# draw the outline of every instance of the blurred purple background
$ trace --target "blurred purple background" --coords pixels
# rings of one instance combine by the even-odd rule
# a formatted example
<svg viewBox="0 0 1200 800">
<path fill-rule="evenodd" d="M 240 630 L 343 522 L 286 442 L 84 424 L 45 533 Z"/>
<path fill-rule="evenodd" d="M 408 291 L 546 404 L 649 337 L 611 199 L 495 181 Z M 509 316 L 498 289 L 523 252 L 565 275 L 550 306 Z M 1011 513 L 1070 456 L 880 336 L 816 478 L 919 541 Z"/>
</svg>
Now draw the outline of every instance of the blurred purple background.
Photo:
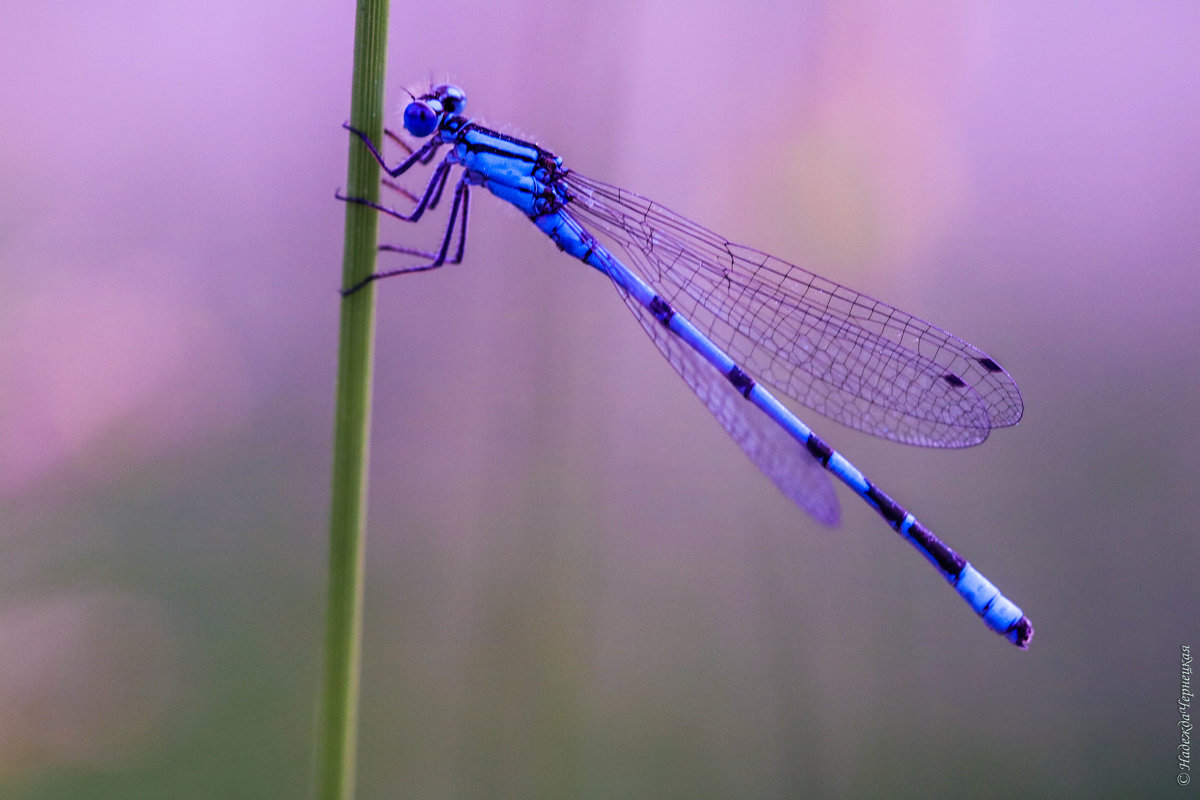
<svg viewBox="0 0 1200 800">
<path fill-rule="evenodd" d="M 553 149 L 581 172 L 637 190 L 727 235 L 889 300 L 976 343 L 1012 371 L 1027 400 L 1025 421 L 967 452 L 924 451 L 872 440 L 810 415 L 809 423 L 1024 605 L 1038 631 L 1025 654 L 992 635 L 876 516 L 845 491 L 843 528 L 826 532 L 794 508 L 747 462 L 654 350 L 600 275 L 563 256 L 515 211 L 479 192 L 464 264 L 380 285 L 359 777 L 359 797 L 1174 797 L 1180 645 L 1199 647 L 1196 454 L 1200 447 L 1200 4 L 659 2 L 645 3 L 425 3 L 394 6 L 387 96 L 393 125 L 411 87 L 454 79 L 480 120 Z M 0 796 L 16 798 L 295 798 L 309 795 L 324 607 L 325 536 L 343 209 L 332 194 L 345 183 L 353 4 L 214 1 L 203 4 L 47 2 L 6 7 L 0 41 L 0 649 Z M 382 240 L 429 245 L 441 230 L 384 223 Z"/>
</svg>

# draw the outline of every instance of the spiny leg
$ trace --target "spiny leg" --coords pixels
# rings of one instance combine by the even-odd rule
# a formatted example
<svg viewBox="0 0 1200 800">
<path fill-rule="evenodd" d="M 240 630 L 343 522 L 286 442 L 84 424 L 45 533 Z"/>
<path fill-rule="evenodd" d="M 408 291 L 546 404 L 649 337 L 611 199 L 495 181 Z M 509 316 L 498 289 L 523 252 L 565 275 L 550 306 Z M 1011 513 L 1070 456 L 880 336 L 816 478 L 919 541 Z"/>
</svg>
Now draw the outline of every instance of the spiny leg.
<svg viewBox="0 0 1200 800">
<path fill-rule="evenodd" d="M 449 171 L 447 170 L 442 176 L 439 184 L 428 204 L 428 209 L 432 210 L 438 205 L 448 178 Z"/>
<path fill-rule="evenodd" d="M 415 194 L 406 188 L 388 178 L 382 178 L 381 185 L 402 195 L 415 204 L 420 202 L 421 197 Z"/>
<path fill-rule="evenodd" d="M 381 185 L 397 193 L 402 195 L 416 205 L 422 198 L 405 187 L 389 178 L 385 177 L 381 179 Z M 442 184 L 429 202 L 426 210 L 430 210 L 435 209 L 439 201 L 444 187 L 447 176 L 443 176 Z"/>
<path fill-rule="evenodd" d="M 338 199 L 367 206 L 407 222 L 417 222 L 428 207 L 433 208 L 440 197 L 450 170 L 451 164 L 444 159 L 435 170 L 426 187 L 424 194 L 411 214 L 405 214 L 371 200 L 363 198 L 354 198 L 343 195 L 339 192 L 334 194 Z M 407 194 L 407 190 L 400 190 Z"/>
<path fill-rule="evenodd" d="M 460 263 L 464 252 L 469 208 L 469 185 L 465 173 L 457 183 L 449 219 L 440 249 L 436 255 L 411 249 L 381 244 L 379 250 L 429 257 L 433 256 L 432 263 L 378 272 L 368 276 L 353 286 L 341 291 L 342 296 L 349 296 L 373 281 L 402 274 L 431 270 L 448 263 Z M 461 211 L 461 222 L 459 228 L 459 242 L 455 256 L 447 261 L 447 257 L 456 222 Z M 353 202 L 360 202 L 371 207 L 372 203 L 348 199 Z"/>
<path fill-rule="evenodd" d="M 369 150 L 385 172 L 394 178 L 404 173 L 416 163 L 428 163 L 434 153 L 442 143 L 440 139 L 434 139 L 430 141 L 416 151 L 411 153 L 408 158 L 395 167 L 389 167 L 383 156 L 367 134 L 347 123 L 343 123 L 343 127 L 358 137 Z"/>
<path fill-rule="evenodd" d="M 452 210 L 446 238 L 444 239 L 440 253 L 436 256 L 430 252 L 395 245 L 381 244 L 378 249 L 382 251 L 413 255 L 435 259 L 435 264 L 401 270 L 400 272 L 419 271 L 446 263 L 460 264 L 464 254 L 466 233 L 468 225 L 469 207 L 469 185 L 462 186 L 465 176 L 456 187 L 454 206 Z M 458 206 L 458 194 L 461 189 L 463 196 L 462 214 L 460 223 L 459 242 L 456 253 L 452 258 L 446 259 L 450 235 L 448 230 L 453 227 L 456 210 Z"/>
<path fill-rule="evenodd" d="M 415 204 L 419 202 L 421 198 L 403 186 L 386 177 L 380 180 L 382 185 L 398 193 L 403 195 Z M 414 151 L 413 147 L 403 138 L 390 129 L 384 128 L 384 135 L 404 150 L 407 155 L 412 155 Z M 426 165 L 435 157 L 440 143 L 439 139 L 432 148 L 427 148 L 428 152 L 419 160 L 421 164 Z M 440 196 L 440 191 L 430 202 L 428 209 L 434 209 Z"/>
<path fill-rule="evenodd" d="M 385 136 L 404 149 L 407 154 L 412 155 L 414 152 L 413 148 L 400 136 L 386 127 L 384 131 Z M 428 152 L 419 158 L 421 164 L 428 164 L 433 158 L 442 142 L 439 138 L 430 142 L 432 148 L 427 146 Z"/>
</svg>

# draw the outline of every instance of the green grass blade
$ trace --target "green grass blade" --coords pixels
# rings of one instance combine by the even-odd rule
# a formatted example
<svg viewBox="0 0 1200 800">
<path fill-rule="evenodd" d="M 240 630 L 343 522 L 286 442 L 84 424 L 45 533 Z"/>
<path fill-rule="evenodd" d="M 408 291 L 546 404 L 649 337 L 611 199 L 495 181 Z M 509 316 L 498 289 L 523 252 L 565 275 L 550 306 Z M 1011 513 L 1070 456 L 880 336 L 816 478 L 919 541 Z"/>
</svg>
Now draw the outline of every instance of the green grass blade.
<svg viewBox="0 0 1200 800">
<path fill-rule="evenodd" d="M 363 594 L 365 510 L 373 355 L 375 294 L 373 284 L 342 300 L 338 360 L 332 478 L 329 575 L 323 691 L 318 736 L 317 795 L 320 800 L 350 800 L 354 794 Z M 358 0 L 350 122 L 379 142 L 382 137 L 383 90 L 386 67 L 388 0 Z M 375 271 L 377 213 L 361 204 L 346 203 L 342 286 L 351 286 Z M 378 200 L 379 167 L 363 145 L 349 135 L 348 196 Z"/>
</svg>

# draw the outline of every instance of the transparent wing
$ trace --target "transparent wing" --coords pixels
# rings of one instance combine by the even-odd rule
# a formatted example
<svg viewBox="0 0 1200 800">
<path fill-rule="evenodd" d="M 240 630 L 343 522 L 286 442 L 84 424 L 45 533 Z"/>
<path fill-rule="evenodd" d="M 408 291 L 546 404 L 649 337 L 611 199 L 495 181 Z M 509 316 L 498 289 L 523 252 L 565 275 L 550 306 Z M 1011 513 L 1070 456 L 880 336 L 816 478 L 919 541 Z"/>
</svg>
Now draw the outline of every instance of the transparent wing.
<svg viewBox="0 0 1200 800">
<path fill-rule="evenodd" d="M 1010 376 L 982 351 L 930 323 L 773 256 L 731 242 L 644 197 L 569 171 L 562 179 L 569 192 L 572 212 L 594 225 L 594 232 L 607 235 L 628 255 L 634 269 L 669 302 L 753 375 L 807 406 L 847 426 L 896 441 L 923 446 L 960 447 L 983 442 L 991 428 L 1015 425 L 1024 411 L 1019 391 Z"/>
<path fill-rule="evenodd" d="M 625 302 L 661 353 L 721 424 L 731 437 L 782 493 L 824 525 L 833 526 L 839 522 L 839 503 L 829 475 L 806 449 L 742 396 L 722 374 L 655 319 L 653 315 L 618 285 L 614 284 Z"/>
</svg>

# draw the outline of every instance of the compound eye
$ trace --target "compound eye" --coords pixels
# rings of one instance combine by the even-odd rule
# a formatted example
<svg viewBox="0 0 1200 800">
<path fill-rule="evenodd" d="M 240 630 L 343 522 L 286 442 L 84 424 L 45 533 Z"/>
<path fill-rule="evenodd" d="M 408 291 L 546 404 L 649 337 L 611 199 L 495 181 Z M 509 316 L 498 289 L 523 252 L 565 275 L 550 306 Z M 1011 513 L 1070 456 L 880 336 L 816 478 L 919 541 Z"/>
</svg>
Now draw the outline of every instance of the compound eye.
<svg viewBox="0 0 1200 800">
<path fill-rule="evenodd" d="M 415 137 L 422 138 L 429 136 L 437 129 L 441 118 L 441 103 L 435 100 L 428 101 L 422 100 L 416 100 L 406 106 L 403 117 L 403 123 L 406 130 Z"/>
<path fill-rule="evenodd" d="M 466 101 L 466 96 L 464 91 L 457 86 L 449 84 L 445 84 L 436 87 L 432 90 L 433 94 L 441 99 L 446 113 L 452 115 L 456 115 L 461 113 L 465 107 Z"/>
</svg>

